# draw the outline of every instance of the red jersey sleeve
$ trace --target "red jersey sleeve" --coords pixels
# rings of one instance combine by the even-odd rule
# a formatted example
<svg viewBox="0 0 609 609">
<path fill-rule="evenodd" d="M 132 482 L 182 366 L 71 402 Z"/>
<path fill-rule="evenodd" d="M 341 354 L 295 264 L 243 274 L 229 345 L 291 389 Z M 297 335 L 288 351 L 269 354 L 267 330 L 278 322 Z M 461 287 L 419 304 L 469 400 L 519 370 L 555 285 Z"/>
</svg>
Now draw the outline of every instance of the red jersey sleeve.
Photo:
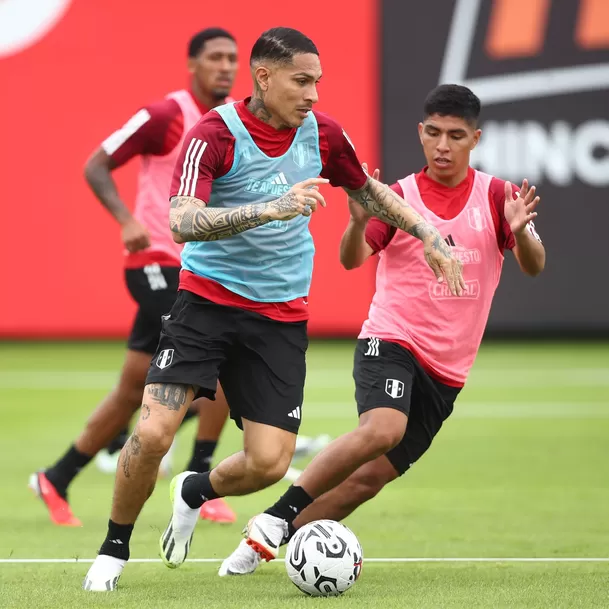
<svg viewBox="0 0 609 609">
<path fill-rule="evenodd" d="M 147 106 L 138 111 L 120 128 L 109 136 L 101 145 L 103 149 L 113 161 L 115 167 L 121 166 L 134 157 L 140 155 L 165 155 L 173 150 L 181 138 L 183 130 L 183 117 L 179 106 L 174 99 L 165 99 Z"/>
<path fill-rule="evenodd" d="M 170 192 L 170 197 L 177 196 L 193 196 L 207 203 L 211 194 L 213 180 L 225 175 L 231 168 L 234 157 L 234 138 L 221 117 L 217 112 L 212 111 L 207 114 L 190 130 L 186 136 L 174 170 Z"/>
<path fill-rule="evenodd" d="M 346 188 L 350 190 L 357 190 L 363 187 L 366 182 L 367 177 L 356 154 L 354 147 L 347 135 L 340 125 L 325 113 L 315 112 L 319 130 L 319 142 L 322 161 L 322 177 L 330 180 L 332 186 Z"/>
<path fill-rule="evenodd" d="M 507 249 L 511 250 L 515 245 L 515 241 L 514 236 L 506 219 L 504 214 L 505 196 L 505 181 L 497 178 L 493 177 L 489 189 L 489 199 L 491 212 L 494 222 L 498 246 L 501 252 Z M 520 189 L 516 185 L 512 184 L 512 191 L 515 198 Z"/>
<path fill-rule="evenodd" d="M 374 217 L 369 220 L 366 228 L 365 237 L 368 244 L 372 249 L 375 254 L 386 248 L 395 234 L 397 229 L 375 217 Z M 396 192 L 401 197 L 403 197 L 403 191 L 401 187 L 397 182 L 389 187 Z"/>
</svg>

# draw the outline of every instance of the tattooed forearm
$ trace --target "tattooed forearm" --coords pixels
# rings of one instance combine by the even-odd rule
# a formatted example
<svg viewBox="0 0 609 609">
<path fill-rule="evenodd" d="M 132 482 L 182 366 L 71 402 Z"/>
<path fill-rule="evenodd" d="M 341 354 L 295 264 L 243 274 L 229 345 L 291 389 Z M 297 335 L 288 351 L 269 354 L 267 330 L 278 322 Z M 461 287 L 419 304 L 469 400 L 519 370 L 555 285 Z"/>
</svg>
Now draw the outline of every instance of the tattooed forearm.
<svg viewBox="0 0 609 609">
<path fill-rule="evenodd" d="M 308 215 L 302 208 L 316 200 L 312 199 L 300 203 L 298 195 L 290 190 L 278 199 L 264 203 L 249 204 L 233 208 L 207 208 L 205 203 L 193 197 L 174 197 L 171 202 L 170 217 L 170 227 L 174 235 L 174 239 L 179 242 L 198 241 L 215 241 L 233 236 L 275 220 L 287 221 L 301 214 Z"/>
<path fill-rule="evenodd" d="M 268 204 L 263 203 L 244 205 L 230 209 L 226 208 L 209 208 L 201 201 L 193 197 L 174 197 L 171 202 L 170 217 L 170 227 L 173 233 L 178 236 L 180 242 L 197 241 L 214 241 L 232 236 L 267 223 L 269 219 L 263 214 Z"/>
<path fill-rule="evenodd" d="M 157 383 L 148 386 L 148 391 L 153 397 L 157 399 L 160 404 L 165 406 L 170 410 L 177 411 L 183 406 L 186 400 L 188 389 L 191 388 L 187 385 L 173 384 Z"/>
<path fill-rule="evenodd" d="M 141 412 L 140 416 L 142 420 L 147 420 L 150 416 L 150 408 L 147 404 L 142 404 L 141 408 Z"/>
<path fill-rule="evenodd" d="M 130 472 L 131 458 L 140 454 L 141 450 L 141 443 L 136 431 L 135 430 L 125 445 L 122 455 L 122 465 L 124 474 L 126 478 L 130 478 L 131 474 Z"/>
<path fill-rule="evenodd" d="M 386 185 L 372 178 L 368 178 L 367 183 L 358 191 L 347 191 L 350 197 L 359 202 L 369 213 L 390 224 L 422 240 L 429 236 L 430 232 L 438 232 L 430 225 L 405 201 Z"/>
</svg>

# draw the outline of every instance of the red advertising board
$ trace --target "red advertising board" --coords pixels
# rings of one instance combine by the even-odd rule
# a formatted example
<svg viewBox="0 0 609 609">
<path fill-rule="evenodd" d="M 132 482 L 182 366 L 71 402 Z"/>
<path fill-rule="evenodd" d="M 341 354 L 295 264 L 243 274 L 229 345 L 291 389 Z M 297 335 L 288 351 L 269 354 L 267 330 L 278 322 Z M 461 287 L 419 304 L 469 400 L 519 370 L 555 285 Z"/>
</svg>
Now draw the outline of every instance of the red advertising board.
<svg viewBox="0 0 609 609">
<path fill-rule="evenodd" d="M 94 198 L 84 182 L 82 168 L 91 151 L 138 108 L 187 83 L 185 60 L 187 39 L 197 30 L 217 24 L 233 32 L 241 47 L 241 69 L 234 95 L 242 98 L 250 93 L 249 51 L 256 37 L 265 29 L 278 25 L 297 27 L 312 37 L 319 47 L 324 71 L 318 108 L 338 118 L 354 142 L 362 160 L 377 161 L 377 111 L 379 79 L 376 3 L 372 0 L 352 0 L 347 3 L 312 0 L 304 4 L 273 1 L 260 5 L 242 0 L 226 3 L 175 0 L 171 3 L 112 0 L 96 3 L 82 0 L 43 2 L 55 14 L 43 15 L 35 10 L 22 11 L 22 0 L 4 0 L 3 5 L 15 5 L 15 11 L 3 13 L 16 22 L 0 27 L 0 114 L 3 118 L 0 176 L 3 229 L 0 244 L 3 293 L 0 302 L 0 336 L 79 337 L 122 336 L 127 334 L 134 308 L 123 285 L 121 244 L 116 223 Z M 344 193 L 328 188 L 328 207 L 316 214 L 312 222 L 317 254 L 311 298 L 311 331 L 315 334 L 354 334 L 365 316 L 373 286 L 373 263 L 356 272 L 345 272 L 338 263 L 338 246 L 348 215 Z M 133 202 L 137 162 L 115 173 L 121 193 L 126 202 Z"/>
</svg>

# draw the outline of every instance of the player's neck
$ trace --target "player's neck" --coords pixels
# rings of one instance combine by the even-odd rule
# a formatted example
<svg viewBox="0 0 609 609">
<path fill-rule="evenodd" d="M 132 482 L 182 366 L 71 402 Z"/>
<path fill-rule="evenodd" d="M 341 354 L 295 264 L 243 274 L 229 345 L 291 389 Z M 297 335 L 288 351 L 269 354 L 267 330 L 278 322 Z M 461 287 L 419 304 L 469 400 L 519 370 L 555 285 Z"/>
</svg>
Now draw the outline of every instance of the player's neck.
<svg viewBox="0 0 609 609">
<path fill-rule="evenodd" d="M 254 92 L 251 97 L 247 105 L 247 109 L 257 118 L 261 121 L 277 130 L 289 129 L 290 127 L 282 123 L 281 119 L 273 115 L 266 105 L 263 99 Z"/>
<path fill-rule="evenodd" d="M 466 179 L 469 171 L 469 166 L 467 166 L 461 171 L 451 176 L 441 176 L 435 173 L 433 169 L 428 166 L 426 172 L 427 177 L 440 184 L 449 188 L 453 188 L 459 185 L 462 181 Z"/>
<path fill-rule="evenodd" d="M 203 90 L 194 79 L 191 85 L 191 91 L 193 96 L 205 107 L 209 109 L 212 109 L 216 107 L 225 103 L 225 98 L 219 99 L 211 94 Z"/>
</svg>

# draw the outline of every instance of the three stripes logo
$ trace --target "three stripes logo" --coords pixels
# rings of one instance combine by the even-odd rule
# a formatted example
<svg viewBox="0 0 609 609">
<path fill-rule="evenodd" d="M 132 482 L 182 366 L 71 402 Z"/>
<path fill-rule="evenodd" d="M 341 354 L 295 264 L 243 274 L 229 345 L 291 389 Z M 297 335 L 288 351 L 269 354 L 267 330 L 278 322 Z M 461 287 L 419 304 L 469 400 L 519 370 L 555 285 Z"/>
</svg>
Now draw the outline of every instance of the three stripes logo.
<svg viewBox="0 0 609 609">
<path fill-rule="evenodd" d="M 368 338 L 368 345 L 367 350 L 364 354 L 365 356 L 374 357 L 379 357 L 379 349 L 380 339 L 374 337 Z"/>
<path fill-rule="evenodd" d="M 208 143 L 196 138 L 192 138 L 189 144 L 183 163 L 180 181 L 180 187 L 176 196 L 189 196 L 194 197 L 196 192 L 196 188 L 199 175 L 199 169 L 200 163 Z"/>
<path fill-rule="evenodd" d="M 288 417 L 293 418 L 299 420 L 301 419 L 301 407 L 296 407 L 292 412 L 288 413 Z"/>
</svg>

